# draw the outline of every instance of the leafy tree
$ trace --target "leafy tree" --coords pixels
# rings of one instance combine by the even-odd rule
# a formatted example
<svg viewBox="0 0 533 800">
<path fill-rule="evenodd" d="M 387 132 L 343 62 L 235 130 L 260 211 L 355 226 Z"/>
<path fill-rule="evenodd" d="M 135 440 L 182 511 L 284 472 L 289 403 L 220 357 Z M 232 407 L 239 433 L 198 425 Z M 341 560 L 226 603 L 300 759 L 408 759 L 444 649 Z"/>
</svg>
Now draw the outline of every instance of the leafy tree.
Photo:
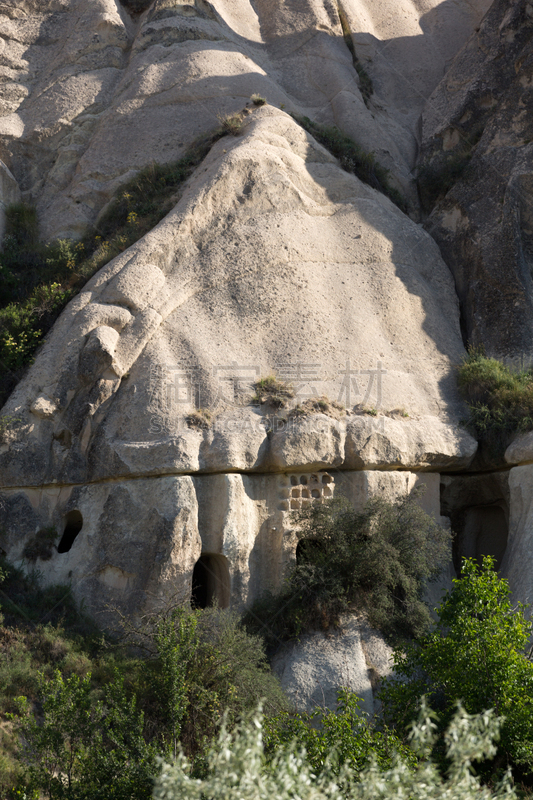
<svg viewBox="0 0 533 800">
<path fill-rule="evenodd" d="M 269 713 L 279 713 L 287 704 L 277 678 L 272 673 L 266 659 L 263 640 L 246 632 L 240 625 L 239 617 L 227 611 L 215 608 L 196 610 L 178 608 L 162 618 L 148 621 L 142 632 L 132 632 L 133 641 L 141 642 L 148 654 L 137 689 L 145 710 L 150 739 L 158 742 L 167 758 L 177 752 L 178 742 L 189 756 L 202 760 L 202 752 L 217 733 L 225 712 L 228 724 L 233 725 L 257 705 L 261 697 Z"/>
<path fill-rule="evenodd" d="M 144 800 L 150 798 L 155 767 L 155 750 L 145 743 L 143 736 L 143 714 L 136 709 L 136 699 L 126 697 L 122 679 L 117 673 L 99 700 L 92 689 L 90 673 L 83 678 L 73 675 L 66 679 L 57 670 L 52 680 L 46 680 L 42 675 L 41 686 L 42 722 L 31 715 L 22 727 L 22 732 L 27 743 L 27 756 L 31 763 L 29 771 L 30 785 L 44 791 L 50 800 Z"/>
<path fill-rule="evenodd" d="M 493 708 L 503 721 L 496 769 L 505 762 L 518 766 L 525 773 L 533 773 L 533 664 L 525 651 L 533 626 L 525 616 L 525 606 L 511 607 L 509 583 L 496 575 L 493 557 L 485 556 L 481 567 L 472 559 L 463 559 L 461 578 L 455 579 L 452 591 L 447 594 L 437 611 L 438 621 L 434 629 L 416 641 L 394 651 L 395 678 L 386 680 L 381 691 L 381 698 L 388 719 L 405 731 L 416 714 L 422 696 L 426 695 L 429 701 L 440 714 L 443 726 L 450 719 L 459 700 L 469 713 L 478 713 Z"/>
<path fill-rule="evenodd" d="M 321 504 L 311 504 L 295 515 L 300 537 L 300 557 L 289 573 L 280 592 L 260 598 L 245 617 L 245 624 L 251 630 L 262 633 L 270 644 L 275 645 L 279 640 L 298 637 L 302 632 L 320 626 L 325 629 L 337 623 L 340 614 L 354 608 L 366 610 L 371 624 L 390 636 L 409 637 L 419 635 L 427 629 L 431 620 L 429 610 L 423 600 L 426 581 L 437 578 L 449 555 L 450 535 L 419 507 L 417 492 L 389 503 L 376 496 L 359 513 L 343 497 Z"/>
<path fill-rule="evenodd" d="M 189 704 L 189 687 L 187 679 L 191 661 L 199 645 L 198 628 L 198 615 L 187 613 L 182 607 L 173 611 L 170 616 L 159 620 L 156 625 L 154 637 L 159 663 L 159 669 L 154 676 L 160 711 L 167 728 L 171 754 L 176 758 L 182 723 Z"/>
</svg>

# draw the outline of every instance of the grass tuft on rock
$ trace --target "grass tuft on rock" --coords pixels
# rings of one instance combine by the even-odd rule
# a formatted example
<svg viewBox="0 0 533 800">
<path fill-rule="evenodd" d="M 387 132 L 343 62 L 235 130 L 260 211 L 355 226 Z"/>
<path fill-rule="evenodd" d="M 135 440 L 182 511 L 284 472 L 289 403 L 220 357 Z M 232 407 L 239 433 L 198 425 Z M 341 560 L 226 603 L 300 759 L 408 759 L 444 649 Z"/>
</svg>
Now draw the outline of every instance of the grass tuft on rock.
<svg viewBox="0 0 533 800">
<path fill-rule="evenodd" d="M 487 357 L 481 348 L 471 348 L 457 372 L 457 381 L 460 393 L 469 406 L 469 416 L 464 424 L 493 455 L 501 454 L 516 435 L 533 429 L 533 369 L 516 369 L 496 359 Z"/>
<path fill-rule="evenodd" d="M 281 380 L 274 375 L 270 375 L 254 383 L 255 393 L 251 400 L 252 405 L 256 405 L 267 404 L 276 408 L 284 408 L 287 404 L 294 396 L 294 390 L 291 384 Z"/>
<path fill-rule="evenodd" d="M 386 195 L 406 214 L 408 210 L 405 200 L 397 189 L 391 185 L 389 178 L 389 171 L 379 164 L 376 160 L 374 154 L 366 151 L 351 138 L 336 127 L 322 125 L 312 121 L 308 117 L 293 115 L 294 119 L 321 144 L 338 159 L 342 168 L 346 171 L 356 175 L 362 181 Z"/>
<path fill-rule="evenodd" d="M 303 402 L 298 404 L 288 412 L 288 419 L 304 419 L 314 414 L 323 414 L 338 420 L 346 414 L 346 409 L 340 403 L 331 400 L 326 396 L 309 398 Z"/>
</svg>

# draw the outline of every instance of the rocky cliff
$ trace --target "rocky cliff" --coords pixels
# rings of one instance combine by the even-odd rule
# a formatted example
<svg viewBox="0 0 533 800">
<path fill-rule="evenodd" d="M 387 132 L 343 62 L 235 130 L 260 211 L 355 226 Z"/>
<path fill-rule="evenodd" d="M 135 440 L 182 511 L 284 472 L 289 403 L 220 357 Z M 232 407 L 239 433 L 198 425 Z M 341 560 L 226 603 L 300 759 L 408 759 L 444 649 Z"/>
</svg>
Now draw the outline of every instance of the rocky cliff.
<svg viewBox="0 0 533 800">
<path fill-rule="evenodd" d="M 0 126 L 4 205 L 20 196 L 36 205 L 44 237 L 80 237 L 89 225 L 97 225 L 122 184 L 150 162 L 169 163 L 180 157 L 197 136 L 211 131 L 226 115 L 242 112 L 238 131 L 217 141 L 158 226 L 99 271 L 69 304 L 3 410 L 10 423 L 0 447 L 0 473 L 3 490 L 1 546 L 11 559 L 21 560 L 34 536 L 54 525 L 60 540 L 35 562 L 48 581 L 69 581 L 92 612 L 114 605 L 131 614 L 173 596 L 188 600 L 194 573 L 206 598 L 239 608 L 279 581 L 297 546 L 289 512 L 315 500 L 343 493 L 358 507 L 376 493 L 392 499 L 424 482 L 426 509 L 439 519 L 442 509 L 459 533 L 456 555 L 496 552 L 522 600 L 533 588 L 528 542 L 530 465 L 483 476 L 467 474 L 478 445 L 459 424 L 464 412 L 454 381 L 467 339 L 485 343 L 490 352 L 514 356 L 530 352 L 530 210 L 527 141 L 531 7 L 525 2 L 470 2 L 326 0 L 213 0 L 154 0 L 139 14 L 117 0 L 6 0 L 0 7 L 3 87 Z M 349 172 L 296 121 L 303 116 L 342 129 L 385 168 L 405 210 Z M 257 384 L 270 374 L 291 385 L 293 396 L 283 409 L 257 395 Z M 533 461 L 526 436 L 507 453 L 510 466 Z M 248 100 L 256 92 L 269 102 L 258 108 Z M 422 205 L 415 180 L 418 151 Z"/>
</svg>

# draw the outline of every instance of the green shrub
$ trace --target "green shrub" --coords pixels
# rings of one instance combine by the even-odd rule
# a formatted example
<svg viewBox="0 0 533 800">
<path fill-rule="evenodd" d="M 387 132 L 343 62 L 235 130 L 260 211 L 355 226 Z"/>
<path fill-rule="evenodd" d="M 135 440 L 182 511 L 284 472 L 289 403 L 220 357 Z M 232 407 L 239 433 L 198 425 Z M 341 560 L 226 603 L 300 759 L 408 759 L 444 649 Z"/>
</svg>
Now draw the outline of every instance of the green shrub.
<svg viewBox="0 0 533 800">
<path fill-rule="evenodd" d="M 359 179 L 386 195 L 404 212 L 408 210 L 405 202 L 400 193 L 389 182 L 389 171 L 377 162 L 373 153 L 366 152 L 351 138 L 337 128 L 323 125 L 313 122 L 307 117 L 292 115 L 294 119 L 320 143 L 338 159 L 342 168 L 348 172 L 355 174 Z"/>
<path fill-rule="evenodd" d="M 375 762 L 359 773 L 346 764 L 339 773 L 335 766 L 335 753 L 331 752 L 318 776 L 303 749 L 283 745 L 265 762 L 262 738 L 262 718 L 258 715 L 232 734 L 222 727 L 216 746 L 208 753 L 206 775 L 201 781 L 191 776 L 189 763 L 182 755 L 172 764 L 163 763 L 154 791 L 154 800 L 203 800 L 210 797 L 219 800 L 355 800 L 430 800 L 437 798 L 449 800 L 515 800 L 516 795 L 507 776 L 500 786 L 492 788 L 482 787 L 472 772 L 472 763 L 493 753 L 500 723 L 491 712 L 472 717 L 459 710 L 448 729 L 447 742 L 450 767 L 445 778 L 428 756 L 435 730 L 430 716 L 423 712 L 412 733 L 412 742 L 421 759 L 415 769 L 400 756 L 390 768 L 382 770 Z"/>
<path fill-rule="evenodd" d="M 72 631 L 74 636 L 94 634 L 97 629 L 95 625 L 77 609 L 69 586 L 57 585 L 42 587 L 39 580 L 39 575 L 36 571 L 26 575 L 20 570 L 0 557 L 0 571 L 3 577 L 0 581 L 0 607 L 4 614 L 6 623 L 11 626 L 26 624 L 33 626 L 41 624 L 62 625 Z M 51 529 L 48 529 L 47 539 L 52 536 Z"/>
<path fill-rule="evenodd" d="M 66 680 L 57 670 L 52 679 L 41 676 L 39 695 L 43 719 L 37 720 L 25 703 L 27 718 L 21 727 L 30 764 L 28 782 L 29 788 L 44 791 L 50 800 L 68 798 L 72 800 L 149 800 L 152 790 L 156 751 L 152 746 L 146 744 L 143 735 L 144 722 L 142 713 L 137 710 L 135 697 L 129 698 L 125 692 L 123 678 L 116 672 L 112 681 L 98 694 L 94 692 L 89 673 L 83 678 L 73 675 Z"/>
<path fill-rule="evenodd" d="M 187 754 L 201 761 L 202 748 L 216 735 L 225 712 L 228 723 L 233 725 L 262 698 L 269 713 L 280 712 L 285 706 L 285 700 L 278 682 L 269 669 L 262 640 L 242 629 L 237 615 L 215 608 L 193 611 L 182 608 L 172 611 L 168 617 L 149 622 L 144 632 L 134 631 L 132 642 L 142 643 L 148 655 L 135 684 L 141 706 L 145 712 L 150 738 L 158 742 L 161 749 L 167 754 L 175 750 L 178 740 Z"/>
<path fill-rule="evenodd" d="M 500 454 L 508 445 L 515 435 L 533 429 L 533 372 L 529 370 L 516 370 L 493 358 L 486 357 L 481 349 L 471 349 L 457 372 L 457 381 L 460 392 L 469 407 L 469 418 L 464 422 L 474 435 L 495 455 Z"/>
<path fill-rule="evenodd" d="M 422 696 L 426 696 L 429 702 L 439 714 L 441 729 L 448 724 L 459 700 L 468 712 L 476 714 L 494 708 L 503 719 L 496 761 L 487 766 L 489 773 L 511 764 L 530 779 L 533 775 L 533 664 L 526 653 L 533 625 L 524 615 L 525 607 L 519 604 L 514 608 L 510 601 L 510 591 L 507 581 L 499 578 L 494 569 L 494 559 L 486 555 L 480 568 L 473 559 L 463 559 L 462 578 L 454 580 L 453 587 L 437 610 L 438 620 L 435 629 L 394 652 L 395 677 L 385 681 L 380 693 L 387 719 L 401 732 L 405 732 L 416 715 Z"/>
<path fill-rule="evenodd" d="M 46 790 L 50 796 L 94 799 L 102 797 L 130 798 L 150 797 L 148 773 L 153 774 L 153 755 L 157 753 L 171 758 L 180 746 L 194 760 L 198 773 L 203 769 L 205 746 L 217 735 L 224 713 L 229 725 L 234 725 L 263 698 L 267 712 L 279 715 L 287 706 L 277 678 L 270 672 L 262 640 L 246 633 L 236 615 L 215 608 L 193 611 L 181 607 L 147 619 L 143 628 L 134 628 L 126 641 L 115 641 L 105 636 L 75 608 L 68 586 L 40 589 L 37 575 L 26 576 L 5 562 L 0 562 L 0 597 L 6 620 L 0 626 L 0 720 L 4 725 L 10 714 L 19 715 L 25 733 L 22 741 L 4 726 L 0 747 L 0 765 L 4 762 L 4 774 L 0 774 L 0 797 L 6 796 L 16 777 L 22 791 Z M 69 751 L 72 788 L 63 796 L 58 772 L 68 775 L 64 762 Z M 67 710 L 76 704 L 76 714 Z M 21 749 L 22 742 L 31 743 Z"/>
<path fill-rule="evenodd" d="M 334 762 L 329 765 L 337 772 L 346 764 L 356 775 L 373 761 L 383 770 L 391 768 L 398 754 L 411 766 L 415 766 L 416 758 L 412 750 L 407 746 L 390 730 L 386 728 L 379 730 L 376 725 L 360 707 L 361 699 L 349 689 L 340 689 L 337 694 L 338 706 L 336 710 L 318 709 L 312 713 L 286 713 L 264 718 L 264 747 L 266 757 L 272 759 L 281 747 L 295 746 L 306 751 L 308 763 L 317 777 L 327 766 L 334 751 Z"/>
<path fill-rule="evenodd" d="M 46 561 L 52 558 L 54 545 L 58 537 L 58 533 L 56 528 L 52 526 L 41 530 L 28 540 L 23 551 L 23 557 L 30 562 L 34 562 L 38 559 Z"/>
<path fill-rule="evenodd" d="M 325 629 L 337 624 L 341 613 L 354 609 L 365 610 L 371 624 L 390 636 L 410 637 L 421 634 L 430 623 L 429 611 L 422 598 L 426 581 L 437 577 L 449 555 L 450 535 L 419 507 L 416 492 L 391 504 L 379 498 L 372 499 L 362 512 L 356 512 L 344 498 L 311 504 L 295 514 L 300 540 L 313 544 L 302 549 L 298 562 L 289 572 L 280 592 L 267 594 L 254 603 L 244 620 L 249 629 L 263 634 L 270 645 L 275 645 L 278 641 L 297 637 L 303 632 L 320 626 Z"/>
</svg>

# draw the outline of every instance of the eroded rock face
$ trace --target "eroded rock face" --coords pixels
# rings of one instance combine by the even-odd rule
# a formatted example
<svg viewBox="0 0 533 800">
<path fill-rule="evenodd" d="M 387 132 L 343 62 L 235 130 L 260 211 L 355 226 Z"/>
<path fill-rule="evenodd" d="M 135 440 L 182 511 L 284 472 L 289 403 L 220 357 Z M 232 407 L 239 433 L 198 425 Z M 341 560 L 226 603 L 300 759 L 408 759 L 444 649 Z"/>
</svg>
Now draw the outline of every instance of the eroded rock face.
<svg viewBox="0 0 533 800">
<path fill-rule="evenodd" d="M 391 660 L 392 650 L 385 642 L 380 633 L 371 628 L 363 618 L 347 614 L 341 621 L 339 629 L 327 633 L 317 632 L 304 635 L 299 642 L 284 645 L 274 657 L 272 665 L 290 702 L 300 711 L 309 712 L 325 708 L 335 709 L 337 705 L 337 693 L 340 687 L 349 688 L 362 699 L 362 712 L 372 715 L 376 712 L 379 704 L 375 696 L 381 678 L 388 676 L 392 670 Z"/>
<path fill-rule="evenodd" d="M 426 487 L 421 502 L 426 511 L 439 519 L 439 477 L 435 474 L 418 475 L 409 472 L 307 471 L 265 475 L 226 474 L 166 476 L 85 484 L 4 490 L 0 511 L 0 551 L 12 561 L 39 569 L 46 583 L 71 584 L 74 596 L 105 626 L 116 625 L 116 611 L 134 618 L 138 615 L 173 603 L 190 601 L 194 586 L 198 596 L 241 611 L 268 588 L 278 587 L 287 566 L 294 561 L 298 537 L 291 514 L 308 503 L 344 495 L 359 510 L 376 493 L 392 502 L 413 490 Z M 58 534 L 54 546 L 31 563 L 25 554 L 39 532 L 54 526 Z M 205 569 L 195 574 L 195 567 L 201 559 Z"/>
<path fill-rule="evenodd" d="M 532 494 L 533 466 L 529 464 L 512 468 L 509 474 L 510 508 L 509 536 L 506 554 L 503 562 L 501 571 L 504 577 L 508 578 L 515 602 L 519 601 L 530 604 L 533 600 L 533 564 L 531 534 L 532 529 L 533 501 Z"/>
<path fill-rule="evenodd" d="M 272 105 L 250 110 L 240 136 L 221 139 L 186 184 L 179 203 L 155 229 L 99 272 L 65 310 L 2 413 L 10 422 L 0 445 L 0 482 L 4 490 L 2 550 L 19 562 L 31 537 L 53 524 L 58 532 L 58 547 L 39 566 L 48 582 L 72 581 L 74 593 L 93 612 L 113 606 L 130 615 L 191 594 L 195 573 L 209 576 L 201 594 L 241 608 L 280 580 L 298 542 L 289 513 L 309 502 L 344 493 L 358 509 L 375 493 L 394 500 L 424 481 L 429 488 L 422 503 L 439 518 L 439 472 L 467 469 L 477 443 L 457 424 L 463 413 L 452 369 L 464 355 L 453 279 L 432 238 L 381 194 L 341 170 L 335 159 L 278 106 L 339 126 L 377 154 L 416 211 L 411 172 L 416 156 L 417 117 L 450 58 L 488 4 L 425 3 L 422 17 L 415 3 L 371 5 L 348 0 L 340 6 L 325 0 L 296 3 L 156 0 L 144 14 L 133 18 L 117 0 L 46 0 L 10 0 L 1 6 L 6 86 L 0 129 L 3 156 L 19 182 L 24 197 L 35 199 L 45 236 L 79 235 L 96 220 L 117 187 L 150 161 L 168 162 L 180 157 L 193 139 L 218 125 L 218 116 L 240 110 L 253 92 L 266 96 Z M 296 398 L 283 410 L 253 400 L 254 382 L 272 372 L 294 385 Z M 365 96 L 345 35 L 375 81 L 375 93 Z M 306 414 L 295 404 L 325 395 L 320 413 Z M 397 28 L 388 25 L 393 10 Z"/>
<path fill-rule="evenodd" d="M 411 174 L 416 156 L 417 121 L 425 99 L 443 76 L 446 61 L 455 53 L 488 5 L 489 0 L 475 0 L 463 6 L 431 0 L 422 7 L 408 0 L 368 4 L 357 0 L 308 0 L 297 2 L 205 0 L 155 0 L 143 15 L 132 17 L 118 0 L 7 0 L 0 8 L 3 84 L 0 124 L 0 153 L 25 191 L 36 201 L 45 237 L 80 236 L 89 222 L 93 224 L 116 188 L 137 170 L 153 161 L 168 162 L 179 158 L 194 138 L 217 126 L 219 117 L 239 110 L 254 92 L 266 96 L 271 103 L 325 122 L 336 123 L 389 168 L 413 209 L 418 205 Z M 353 39 L 356 54 L 375 81 L 375 90 L 366 107 L 360 89 L 360 80 L 344 35 Z"/>
<path fill-rule="evenodd" d="M 18 421 L 0 451 L 0 472 L 4 486 L 77 483 L 121 477 L 237 470 L 266 472 L 307 467 L 458 469 L 470 463 L 476 444 L 456 423 L 461 411 L 452 369 L 463 353 L 453 281 L 432 239 L 388 200 L 339 168 L 334 159 L 283 112 L 267 108 L 255 112 L 242 137 L 220 140 L 190 182 L 181 202 L 153 231 L 98 273 L 64 311 L 34 364 L 5 407 L 5 414 Z M 284 372 L 302 394 L 322 394 L 347 406 L 350 415 L 333 418 L 324 414 L 302 419 L 269 413 L 267 405 L 253 406 L 253 383 L 262 375 Z M 190 426 L 186 417 L 198 407 L 209 407 L 215 417 L 206 428 Z M 351 413 L 360 403 L 377 408 L 374 417 Z M 390 419 L 382 413 L 404 408 Z"/>
<path fill-rule="evenodd" d="M 531 356 L 533 349 L 533 297 L 531 275 L 533 260 L 533 115 L 533 6 L 526 0 L 510 3 L 505 0 L 497 0 L 469 42 L 456 58 L 443 80 L 428 102 L 423 119 L 423 138 L 420 161 L 424 186 L 435 194 L 464 166 L 463 174 L 434 209 L 425 226 L 437 242 L 454 275 L 461 304 L 465 339 L 475 345 L 484 345 L 489 355 L 512 358 L 523 355 Z"/>
</svg>

